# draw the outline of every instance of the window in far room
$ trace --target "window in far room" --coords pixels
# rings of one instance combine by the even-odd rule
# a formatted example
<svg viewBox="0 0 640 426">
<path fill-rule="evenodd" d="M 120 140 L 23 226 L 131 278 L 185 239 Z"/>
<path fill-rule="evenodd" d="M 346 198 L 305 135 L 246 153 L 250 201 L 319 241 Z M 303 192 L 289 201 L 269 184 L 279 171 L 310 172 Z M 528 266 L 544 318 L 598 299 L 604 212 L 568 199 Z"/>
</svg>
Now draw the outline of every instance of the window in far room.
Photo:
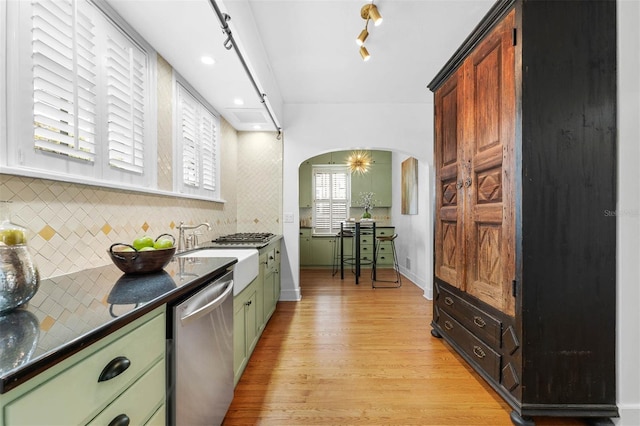
<svg viewBox="0 0 640 426">
<path fill-rule="evenodd" d="M 314 234 L 336 234 L 340 229 L 340 223 L 348 219 L 348 211 L 350 192 L 349 186 L 350 184 L 348 167 L 344 166 L 313 166 L 313 192 L 314 196 L 313 219 Z"/>
</svg>

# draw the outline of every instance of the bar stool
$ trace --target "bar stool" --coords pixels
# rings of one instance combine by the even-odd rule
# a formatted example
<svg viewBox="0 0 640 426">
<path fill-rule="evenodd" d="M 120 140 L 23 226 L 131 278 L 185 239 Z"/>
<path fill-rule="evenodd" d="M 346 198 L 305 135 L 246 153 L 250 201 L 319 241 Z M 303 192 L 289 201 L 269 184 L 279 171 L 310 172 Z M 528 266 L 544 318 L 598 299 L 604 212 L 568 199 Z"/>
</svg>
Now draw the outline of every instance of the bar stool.
<svg viewBox="0 0 640 426">
<path fill-rule="evenodd" d="M 353 238 L 354 235 L 352 231 L 348 230 L 344 230 L 337 233 L 335 239 L 333 247 L 333 255 L 332 276 L 333 276 L 340 271 L 340 265 L 341 261 L 340 256 L 340 242 L 341 238 Z M 353 266 L 355 259 L 353 251 L 354 249 L 354 245 L 352 241 L 351 248 L 351 252 L 349 256 L 343 256 L 342 262 L 349 264 Z"/>
<path fill-rule="evenodd" d="M 375 261 L 372 270 L 372 288 L 399 288 L 402 284 L 399 269 L 396 249 L 395 246 L 395 240 L 398 236 L 397 233 L 390 236 L 376 236 L 377 243 L 375 257 Z M 396 280 L 383 280 L 377 279 L 376 264 L 378 263 L 378 259 L 381 245 L 386 242 L 390 242 L 391 249 L 393 257 L 393 267 L 396 276 Z M 377 282 L 393 283 L 397 285 L 376 285 Z"/>
</svg>

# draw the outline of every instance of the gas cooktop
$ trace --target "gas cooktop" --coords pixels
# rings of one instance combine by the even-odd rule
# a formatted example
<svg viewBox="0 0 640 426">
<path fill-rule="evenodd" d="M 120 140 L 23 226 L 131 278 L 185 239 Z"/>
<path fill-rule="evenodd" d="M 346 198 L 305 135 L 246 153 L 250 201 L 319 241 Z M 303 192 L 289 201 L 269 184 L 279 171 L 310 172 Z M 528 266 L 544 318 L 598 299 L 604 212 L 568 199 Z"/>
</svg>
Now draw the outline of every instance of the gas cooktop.
<svg viewBox="0 0 640 426">
<path fill-rule="evenodd" d="M 267 242 L 273 238 L 276 235 L 272 233 L 236 233 L 219 237 L 212 242 L 219 243 L 262 243 Z"/>
</svg>

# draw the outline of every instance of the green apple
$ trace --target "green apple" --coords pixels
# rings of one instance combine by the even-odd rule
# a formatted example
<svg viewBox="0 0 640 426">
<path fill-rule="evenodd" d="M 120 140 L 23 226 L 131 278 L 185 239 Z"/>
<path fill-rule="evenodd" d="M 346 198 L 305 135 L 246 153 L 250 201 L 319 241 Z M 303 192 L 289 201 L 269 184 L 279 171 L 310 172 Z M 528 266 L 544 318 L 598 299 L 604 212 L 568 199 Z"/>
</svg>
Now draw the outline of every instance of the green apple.
<svg viewBox="0 0 640 426">
<path fill-rule="evenodd" d="M 173 242 L 171 239 L 165 238 L 161 238 L 154 243 L 154 248 L 157 249 L 163 249 L 172 248 L 173 246 Z"/>
<path fill-rule="evenodd" d="M 145 246 L 147 247 L 142 247 L 142 248 L 138 250 L 141 251 L 155 251 L 156 249 L 154 247 L 150 246 Z"/>
<path fill-rule="evenodd" d="M 153 239 L 146 235 L 145 236 L 138 238 L 134 240 L 132 245 L 136 250 L 140 250 L 145 247 L 153 247 L 154 243 Z"/>
<path fill-rule="evenodd" d="M 4 229 L 0 231 L 0 241 L 6 245 L 10 246 L 24 244 L 26 243 L 26 238 L 23 231 L 19 229 Z"/>
</svg>

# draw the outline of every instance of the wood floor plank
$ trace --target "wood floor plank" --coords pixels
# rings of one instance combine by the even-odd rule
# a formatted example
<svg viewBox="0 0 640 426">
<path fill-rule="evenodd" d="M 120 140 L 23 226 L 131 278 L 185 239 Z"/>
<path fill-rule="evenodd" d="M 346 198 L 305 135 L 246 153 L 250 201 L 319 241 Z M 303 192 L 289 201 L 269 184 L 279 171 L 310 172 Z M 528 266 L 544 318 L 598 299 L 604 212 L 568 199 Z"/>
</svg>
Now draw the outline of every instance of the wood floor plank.
<svg viewBox="0 0 640 426">
<path fill-rule="evenodd" d="M 430 335 L 432 304 L 423 297 L 423 291 L 403 276 L 403 287 L 395 289 L 372 289 L 365 270 L 358 286 L 351 273 L 345 273 L 345 280 L 327 270 L 301 270 L 302 301 L 298 302 L 279 302 L 276 311 L 266 328 L 235 391 L 235 395 L 223 425 L 511 425 L 509 418 L 510 408 L 445 342 Z M 537 425 L 584 425 L 579 419 L 536 418 Z M 386 271 L 379 277 L 385 279 Z"/>
</svg>

